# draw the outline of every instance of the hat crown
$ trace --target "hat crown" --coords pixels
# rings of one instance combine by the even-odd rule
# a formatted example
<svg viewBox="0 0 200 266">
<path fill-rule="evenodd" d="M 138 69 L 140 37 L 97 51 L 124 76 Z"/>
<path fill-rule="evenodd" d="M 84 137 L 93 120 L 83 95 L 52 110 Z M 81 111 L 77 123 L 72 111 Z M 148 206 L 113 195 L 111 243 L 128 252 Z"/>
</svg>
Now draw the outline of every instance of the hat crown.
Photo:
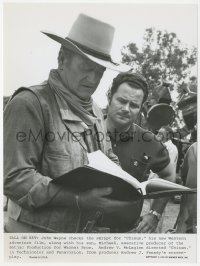
<svg viewBox="0 0 200 266">
<path fill-rule="evenodd" d="M 120 64 L 113 61 L 111 57 L 111 50 L 115 31 L 114 27 L 108 24 L 88 16 L 84 14 L 80 14 L 77 19 L 74 23 L 66 39 L 53 33 L 45 31 L 42 31 L 43 34 L 48 35 L 47 36 L 73 52 L 85 57 L 94 62 L 106 68 L 116 71 L 121 72 L 125 72 L 131 69 L 129 66 Z"/>
<path fill-rule="evenodd" d="M 81 45 L 100 53 L 111 56 L 110 55 L 114 36 L 114 31 L 115 31 L 114 27 L 108 24 L 88 16 L 84 14 L 80 14 L 77 19 L 74 23 L 68 35 L 68 38 L 73 41 L 80 44 Z"/>
</svg>

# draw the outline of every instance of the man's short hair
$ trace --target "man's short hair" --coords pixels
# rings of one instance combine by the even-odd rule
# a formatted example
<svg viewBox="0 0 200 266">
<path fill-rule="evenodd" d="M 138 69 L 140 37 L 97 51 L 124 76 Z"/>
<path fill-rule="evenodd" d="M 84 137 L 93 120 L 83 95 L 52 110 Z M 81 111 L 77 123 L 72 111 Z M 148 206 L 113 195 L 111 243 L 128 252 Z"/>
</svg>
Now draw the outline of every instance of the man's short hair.
<svg viewBox="0 0 200 266">
<path fill-rule="evenodd" d="M 144 95 L 143 99 L 143 103 L 147 100 L 148 94 L 148 84 L 145 78 L 139 73 L 133 73 L 129 71 L 130 72 L 126 72 L 118 74 L 113 80 L 113 82 L 109 92 L 110 99 L 112 99 L 112 97 L 116 92 L 117 91 L 119 86 L 123 83 L 127 83 L 128 85 L 137 89 L 141 89 L 143 91 Z"/>
</svg>

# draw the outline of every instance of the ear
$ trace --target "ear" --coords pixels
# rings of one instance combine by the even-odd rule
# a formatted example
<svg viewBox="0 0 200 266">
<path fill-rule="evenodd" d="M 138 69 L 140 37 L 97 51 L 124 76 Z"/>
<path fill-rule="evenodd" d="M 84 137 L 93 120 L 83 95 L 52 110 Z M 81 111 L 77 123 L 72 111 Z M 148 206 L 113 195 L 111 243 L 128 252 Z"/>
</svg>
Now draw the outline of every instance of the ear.
<svg viewBox="0 0 200 266">
<path fill-rule="evenodd" d="M 141 125 L 143 113 L 144 108 L 143 110 L 144 106 L 143 103 L 140 107 L 139 111 L 137 115 L 137 123 L 135 123 L 139 125 L 140 127 Z"/>
<path fill-rule="evenodd" d="M 58 68 L 59 70 L 63 70 L 64 58 L 65 58 L 64 55 L 64 51 L 63 53 L 62 48 L 59 52 L 58 59 Z"/>
<path fill-rule="evenodd" d="M 143 111 L 143 104 L 142 104 L 139 109 L 137 116 L 140 117 L 140 116 Z"/>
<path fill-rule="evenodd" d="M 107 93 L 107 98 L 109 105 L 111 101 L 111 90 L 109 89 Z"/>
</svg>

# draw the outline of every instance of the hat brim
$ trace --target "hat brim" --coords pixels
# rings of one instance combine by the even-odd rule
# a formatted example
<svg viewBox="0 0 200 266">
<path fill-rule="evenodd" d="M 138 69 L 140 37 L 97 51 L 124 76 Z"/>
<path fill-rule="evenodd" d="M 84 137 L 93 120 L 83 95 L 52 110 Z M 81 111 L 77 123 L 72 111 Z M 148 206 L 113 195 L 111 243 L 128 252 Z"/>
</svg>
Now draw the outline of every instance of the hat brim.
<svg viewBox="0 0 200 266">
<path fill-rule="evenodd" d="M 67 48 L 74 52 L 86 57 L 96 63 L 109 69 L 120 72 L 126 72 L 130 70 L 130 66 L 123 64 L 121 64 L 105 60 L 99 58 L 88 54 L 85 52 L 84 52 L 76 45 L 69 40 L 55 34 L 50 32 L 45 31 L 41 31 L 41 32 L 62 45 Z"/>
</svg>

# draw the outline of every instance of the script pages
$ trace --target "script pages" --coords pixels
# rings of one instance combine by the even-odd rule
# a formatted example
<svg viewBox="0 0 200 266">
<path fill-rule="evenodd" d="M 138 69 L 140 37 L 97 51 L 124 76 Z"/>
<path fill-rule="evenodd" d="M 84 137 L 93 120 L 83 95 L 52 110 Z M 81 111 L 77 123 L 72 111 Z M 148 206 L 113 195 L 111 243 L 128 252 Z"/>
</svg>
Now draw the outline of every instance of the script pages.
<svg viewBox="0 0 200 266">
<path fill-rule="evenodd" d="M 52 180 L 52 182 L 65 186 L 73 190 L 78 192 L 85 191 L 95 188 L 112 187 L 112 193 L 108 197 L 119 200 L 127 201 L 136 200 L 140 198 L 150 198 L 163 197 L 177 194 L 190 193 L 194 192 L 194 191 L 186 187 L 164 180 L 159 178 L 150 180 L 140 183 L 137 179 L 130 175 L 126 172 L 119 166 L 110 160 L 105 154 L 99 150 L 89 154 L 88 155 L 89 164 L 79 167 L 68 172 L 63 175 Z"/>
<path fill-rule="evenodd" d="M 113 162 L 104 154 L 99 150 L 98 151 L 88 154 L 89 164 L 88 166 L 102 172 L 108 173 L 117 177 L 118 177 L 127 182 L 131 185 L 138 190 L 141 189 L 142 195 L 145 198 L 154 198 L 163 196 L 167 196 L 171 194 L 181 193 L 182 194 L 187 193 L 191 193 L 196 192 L 196 189 L 191 189 L 181 185 L 165 180 L 156 178 L 157 179 L 151 179 L 140 183 L 137 179 L 130 175 Z"/>
</svg>

